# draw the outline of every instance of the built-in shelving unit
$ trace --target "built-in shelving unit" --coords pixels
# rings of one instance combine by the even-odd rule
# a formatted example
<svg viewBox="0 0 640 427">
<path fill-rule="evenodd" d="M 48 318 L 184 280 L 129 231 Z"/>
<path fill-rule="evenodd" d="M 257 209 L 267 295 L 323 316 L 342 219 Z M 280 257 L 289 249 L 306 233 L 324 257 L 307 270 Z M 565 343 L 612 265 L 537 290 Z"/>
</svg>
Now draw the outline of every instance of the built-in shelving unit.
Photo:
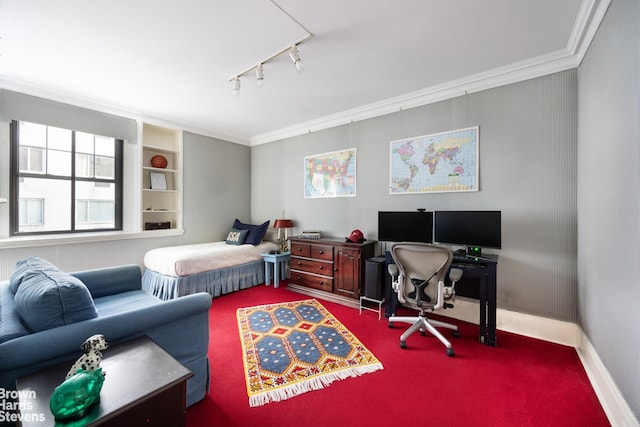
<svg viewBox="0 0 640 427">
<path fill-rule="evenodd" d="M 142 127 L 142 215 L 142 230 L 173 229 L 182 229 L 182 131 L 144 123 Z M 167 164 L 165 168 L 151 166 L 151 160 L 155 155 L 160 155 L 167 159 Z M 152 177 L 155 178 L 152 186 Z"/>
</svg>

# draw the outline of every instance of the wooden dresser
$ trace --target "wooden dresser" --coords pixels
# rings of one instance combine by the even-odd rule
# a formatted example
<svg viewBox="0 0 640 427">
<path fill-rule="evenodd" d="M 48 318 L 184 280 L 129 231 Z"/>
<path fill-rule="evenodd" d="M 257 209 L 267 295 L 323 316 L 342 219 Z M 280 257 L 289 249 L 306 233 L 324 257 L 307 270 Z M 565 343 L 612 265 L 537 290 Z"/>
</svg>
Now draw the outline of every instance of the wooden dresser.
<svg viewBox="0 0 640 427">
<path fill-rule="evenodd" d="M 289 288 L 311 295 L 318 294 L 332 299 L 345 300 L 357 303 L 364 282 L 365 260 L 374 256 L 375 241 L 366 241 L 362 244 L 345 242 L 344 238 L 305 239 L 297 237 L 290 238 L 291 250 Z"/>
</svg>

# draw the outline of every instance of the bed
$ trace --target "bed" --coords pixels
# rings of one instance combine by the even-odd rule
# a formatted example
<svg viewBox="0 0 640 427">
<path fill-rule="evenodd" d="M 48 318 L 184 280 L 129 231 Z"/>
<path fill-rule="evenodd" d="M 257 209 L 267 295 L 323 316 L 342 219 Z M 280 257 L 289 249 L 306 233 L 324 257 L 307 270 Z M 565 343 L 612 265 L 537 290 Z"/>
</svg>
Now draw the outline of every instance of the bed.
<svg viewBox="0 0 640 427">
<path fill-rule="evenodd" d="M 277 244 L 265 241 L 256 246 L 250 244 L 230 245 L 223 241 L 207 243 L 159 248 L 148 251 L 144 258 L 145 271 L 142 283 L 144 289 L 163 300 L 167 300 L 194 293 L 207 292 L 213 297 L 251 287 L 264 282 L 264 262 L 260 254 L 277 249 Z"/>
<path fill-rule="evenodd" d="M 259 225 L 244 224 L 236 220 L 226 240 L 206 243 L 176 246 L 153 249 L 146 253 L 144 259 L 145 270 L 142 280 L 143 289 L 163 300 L 167 300 L 194 293 L 206 292 L 215 297 L 264 283 L 264 262 L 260 254 L 279 249 L 277 243 L 262 240 L 269 222 Z"/>
</svg>

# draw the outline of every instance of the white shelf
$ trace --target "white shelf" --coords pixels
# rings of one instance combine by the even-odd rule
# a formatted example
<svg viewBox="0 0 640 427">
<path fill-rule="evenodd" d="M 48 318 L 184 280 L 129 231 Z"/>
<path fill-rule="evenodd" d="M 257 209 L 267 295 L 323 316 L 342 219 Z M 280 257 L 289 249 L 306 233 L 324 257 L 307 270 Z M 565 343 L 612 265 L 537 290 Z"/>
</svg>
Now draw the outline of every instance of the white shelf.
<svg viewBox="0 0 640 427">
<path fill-rule="evenodd" d="M 141 171 L 142 175 L 141 184 L 142 209 L 141 214 L 141 229 L 146 232 L 165 232 L 182 228 L 182 134 L 180 130 L 171 129 L 149 124 L 142 123 L 142 164 Z M 150 173 L 163 173 L 166 177 L 167 190 L 151 189 Z M 171 226 L 168 230 L 145 230 L 145 222 L 170 222 Z M 156 155 L 161 155 L 165 157 L 168 163 L 166 168 L 159 168 L 151 166 L 151 158 Z"/>
</svg>

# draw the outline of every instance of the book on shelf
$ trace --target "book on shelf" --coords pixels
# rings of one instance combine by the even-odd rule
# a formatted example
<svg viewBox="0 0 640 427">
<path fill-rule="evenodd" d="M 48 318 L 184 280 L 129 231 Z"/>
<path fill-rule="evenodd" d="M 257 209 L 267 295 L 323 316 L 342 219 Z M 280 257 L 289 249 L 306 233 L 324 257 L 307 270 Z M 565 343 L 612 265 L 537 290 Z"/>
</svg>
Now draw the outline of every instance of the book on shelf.
<svg viewBox="0 0 640 427">
<path fill-rule="evenodd" d="M 320 239 L 321 237 L 321 233 L 318 231 L 302 231 L 302 233 L 300 237 L 306 239 Z"/>
</svg>

